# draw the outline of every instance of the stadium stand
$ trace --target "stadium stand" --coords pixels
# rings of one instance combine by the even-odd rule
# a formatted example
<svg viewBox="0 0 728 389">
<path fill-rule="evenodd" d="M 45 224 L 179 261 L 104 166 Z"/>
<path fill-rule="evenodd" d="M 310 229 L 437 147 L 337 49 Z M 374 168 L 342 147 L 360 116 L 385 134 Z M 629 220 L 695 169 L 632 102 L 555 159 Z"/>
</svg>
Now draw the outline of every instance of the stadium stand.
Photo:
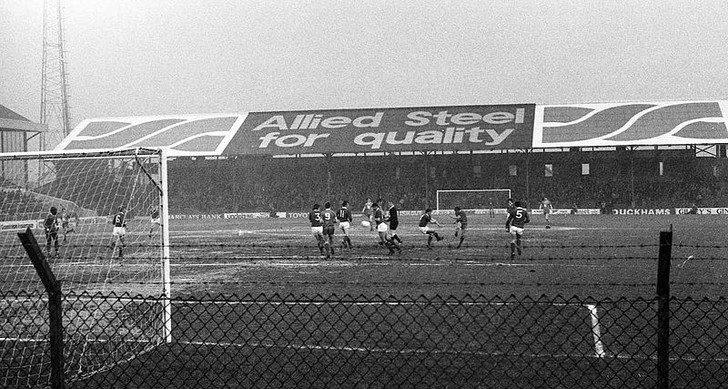
<svg viewBox="0 0 728 389">
<path fill-rule="evenodd" d="M 723 206 L 728 198 L 728 176 L 724 159 L 696 157 L 693 149 L 677 150 L 603 151 L 593 152 L 587 151 L 489 154 L 407 155 L 402 156 L 291 158 L 247 157 L 222 159 L 178 158 L 170 163 L 170 205 L 172 213 L 262 212 L 271 210 L 298 211 L 308 209 L 313 201 L 330 200 L 335 203 L 347 199 L 358 208 L 368 198 L 380 197 L 393 200 L 401 209 L 417 210 L 432 206 L 436 189 L 463 189 L 510 188 L 514 196 L 535 205 L 541 197 L 547 196 L 559 207 L 599 208 L 603 202 L 608 207 L 638 208 L 687 207 L 694 203 L 703 206 Z M 582 172 L 582 164 L 589 164 L 589 173 Z M 546 165 L 550 165 L 551 176 L 546 175 Z"/>
</svg>

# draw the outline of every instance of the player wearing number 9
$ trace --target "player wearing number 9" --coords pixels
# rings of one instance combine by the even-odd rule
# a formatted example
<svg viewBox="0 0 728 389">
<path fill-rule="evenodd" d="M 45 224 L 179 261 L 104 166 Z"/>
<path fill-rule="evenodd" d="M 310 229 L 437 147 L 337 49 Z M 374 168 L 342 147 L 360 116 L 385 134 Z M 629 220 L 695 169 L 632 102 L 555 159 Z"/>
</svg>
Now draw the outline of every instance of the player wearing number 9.
<svg viewBox="0 0 728 389">
<path fill-rule="evenodd" d="M 525 224 L 530 222 L 529 216 L 527 210 L 523 208 L 520 201 L 515 201 L 515 207 L 509 211 L 507 220 L 506 221 L 506 230 L 512 235 L 512 239 L 510 243 L 510 250 L 511 248 L 510 256 L 511 260 L 515 259 L 516 251 L 519 256 L 522 254 L 522 248 L 521 239 L 525 226 Z"/>
</svg>

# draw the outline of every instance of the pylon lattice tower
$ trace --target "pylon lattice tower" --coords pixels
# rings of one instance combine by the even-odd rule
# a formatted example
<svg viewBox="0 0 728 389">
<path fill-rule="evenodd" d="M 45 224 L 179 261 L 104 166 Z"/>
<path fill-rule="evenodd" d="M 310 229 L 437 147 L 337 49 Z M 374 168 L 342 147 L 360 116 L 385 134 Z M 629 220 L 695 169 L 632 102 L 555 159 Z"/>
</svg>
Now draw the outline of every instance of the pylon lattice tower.
<svg viewBox="0 0 728 389">
<path fill-rule="evenodd" d="M 64 48 L 64 35 L 61 0 L 44 0 L 43 11 L 43 46 L 42 69 L 42 81 L 40 123 L 48 125 L 48 132 L 41 134 L 40 150 L 51 150 L 62 141 L 70 131 L 70 118 L 68 102 L 66 54 Z"/>
</svg>

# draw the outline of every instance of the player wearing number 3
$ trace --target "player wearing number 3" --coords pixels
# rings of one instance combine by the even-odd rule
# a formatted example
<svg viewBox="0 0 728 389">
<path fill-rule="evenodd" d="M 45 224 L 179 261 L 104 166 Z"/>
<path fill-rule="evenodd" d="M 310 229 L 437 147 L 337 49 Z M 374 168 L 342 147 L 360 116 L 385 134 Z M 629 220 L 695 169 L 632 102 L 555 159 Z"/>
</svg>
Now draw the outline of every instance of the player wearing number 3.
<svg viewBox="0 0 728 389">
<path fill-rule="evenodd" d="M 314 204 L 312 209 L 309 213 L 308 218 L 311 225 L 311 230 L 313 235 L 317 242 L 317 245 L 321 255 L 324 255 L 324 247 L 323 224 L 323 219 L 321 213 L 319 204 Z"/>
<path fill-rule="evenodd" d="M 520 257 L 522 251 L 521 238 L 526 224 L 530 222 L 529 216 L 527 210 L 523 208 L 520 201 L 515 201 L 515 208 L 509 211 L 508 217 L 506 221 L 506 230 L 512 235 L 512 239 L 510 243 L 510 247 L 511 251 L 510 256 L 511 260 L 515 259 L 516 251 Z"/>
</svg>

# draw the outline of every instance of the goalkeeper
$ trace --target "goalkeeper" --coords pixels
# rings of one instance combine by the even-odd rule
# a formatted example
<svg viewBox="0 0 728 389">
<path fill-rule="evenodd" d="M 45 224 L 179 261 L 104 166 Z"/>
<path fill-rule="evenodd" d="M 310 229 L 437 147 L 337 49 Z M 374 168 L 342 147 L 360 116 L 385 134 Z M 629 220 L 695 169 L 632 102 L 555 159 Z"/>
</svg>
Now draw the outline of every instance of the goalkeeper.
<svg viewBox="0 0 728 389">
<path fill-rule="evenodd" d="M 161 221 L 159 208 L 151 205 L 150 210 L 150 222 L 151 226 L 149 232 L 149 238 L 151 238 L 154 231 L 156 227 L 157 227 L 161 228 L 162 224 Z"/>
<path fill-rule="evenodd" d="M 44 221 L 44 229 L 46 238 L 46 242 L 47 254 L 49 258 L 53 258 L 53 257 L 58 255 L 59 244 L 58 239 L 58 232 L 57 207 L 51 207 L 47 216 Z M 51 248 L 52 244 L 54 248 L 54 253 L 55 254 L 51 255 Z"/>
</svg>

